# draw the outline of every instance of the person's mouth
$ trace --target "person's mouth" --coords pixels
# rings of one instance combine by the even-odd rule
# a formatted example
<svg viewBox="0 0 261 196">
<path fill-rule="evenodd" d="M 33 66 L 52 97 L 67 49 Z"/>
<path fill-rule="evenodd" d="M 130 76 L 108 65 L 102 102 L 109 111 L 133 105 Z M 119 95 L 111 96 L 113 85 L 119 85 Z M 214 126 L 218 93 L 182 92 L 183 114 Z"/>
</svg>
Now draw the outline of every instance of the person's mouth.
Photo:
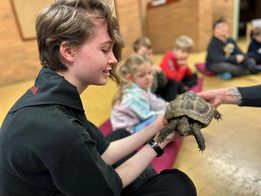
<svg viewBox="0 0 261 196">
<path fill-rule="evenodd" d="M 111 74 L 111 69 L 108 69 L 103 71 L 104 75 L 108 76 L 108 78 Z"/>
</svg>

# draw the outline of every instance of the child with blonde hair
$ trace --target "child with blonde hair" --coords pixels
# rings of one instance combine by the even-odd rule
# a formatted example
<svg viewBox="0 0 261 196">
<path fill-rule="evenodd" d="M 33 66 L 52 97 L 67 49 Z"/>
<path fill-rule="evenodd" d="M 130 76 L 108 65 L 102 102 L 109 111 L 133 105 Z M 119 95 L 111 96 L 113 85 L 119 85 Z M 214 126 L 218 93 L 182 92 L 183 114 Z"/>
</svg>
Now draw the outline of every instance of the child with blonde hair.
<svg viewBox="0 0 261 196">
<path fill-rule="evenodd" d="M 167 52 L 163 58 L 163 59 L 160 65 L 167 78 L 175 80 L 180 83 L 187 89 L 190 87 L 194 86 L 197 82 L 197 77 L 196 73 L 192 73 L 192 71 L 189 67 L 187 63 L 187 60 L 190 53 L 192 49 L 194 44 L 192 39 L 188 36 L 182 35 L 176 39 L 174 49 Z"/>
<path fill-rule="evenodd" d="M 114 98 L 113 103 L 113 109 L 111 115 L 111 121 L 113 130 L 121 129 L 125 129 L 134 134 L 151 123 L 155 120 L 157 115 L 164 113 L 166 108 L 167 102 L 162 99 L 158 97 L 150 91 L 152 84 L 153 76 L 151 62 L 145 57 L 138 54 L 133 54 L 127 58 L 126 62 L 118 70 L 118 75 L 121 82 L 118 87 L 118 90 Z"/>
<path fill-rule="evenodd" d="M 123 44 L 119 29 L 118 23 L 112 12 L 109 1 L 103 0 L 57 0 L 48 6 L 42 9 L 36 19 L 36 35 L 39 53 L 40 61 L 43 66 L 38 75 L 33 86 L 25 92 L 8 112 L 2 124 L 0 134 L 0 196 L 44 196 L 48 195 L 57 196 L 81 196 L 86 195 L 109 196 L 144 195 L 162 195 L 166 196 L 191 195 L 196 195 L 195 185 L 185 173 L 176 169 L 172 169 L 167 172 L 148 176 L 144 174 L 150 163 L 155 157 L 163 154 L 165 146 L 175 140 L 175 133 L 159 144 L 157 135 L 160 130 L 165 127 L 165 120 L 159 116 L 152 124 L 139 133 L 125 137 L 119 137 L 113 140 L 104 137 L 101 131 L 90 121 L 86 115 L 80 95 L 91 85 L 105 85 L 110 77 L 115 78 L 114 70 L 121 56 L 121 51 Z"/>
<path fill-rule="evenodd" d="M 166 101 L 171 101 L 176 98 L 177 95 L 186 92 L 186 90 L 179 83 L 172 79 L 168 79 L 165 74 L 162 70 L 160 66 L 158 65 L 153 64 L 153 51 L 152 44 L 151 40 L 147 37 L 140 37 L 135 40 L 133 44 L 133 48 L 134 52 L 141 55 L 146 57 L 147 58 L 152 62 L 153 72 L 153 82 L 152 86 L 151 91 L 152 92 Z"/>
</svg>

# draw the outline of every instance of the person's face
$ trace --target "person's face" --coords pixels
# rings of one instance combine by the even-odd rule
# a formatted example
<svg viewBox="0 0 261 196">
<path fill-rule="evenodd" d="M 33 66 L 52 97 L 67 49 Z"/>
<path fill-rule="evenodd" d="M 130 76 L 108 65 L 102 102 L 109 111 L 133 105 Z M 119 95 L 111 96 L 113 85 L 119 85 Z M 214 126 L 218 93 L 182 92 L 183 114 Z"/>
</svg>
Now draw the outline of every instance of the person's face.
<svg viewBox="0 0 261 196">
<path fill-rule="evenodd" d="M 261 43 L 261 34 L 257 34 L 259 35 L 255 35 L 254 38 L 257 42 Z"/>
<path fill-rule="evenodd" d="M 228 38 L 229 36 L 229 28 L 227 23 L 223 22 L 222 22 L 218 24 L 217 24 L 214 29 L 214 35 L 218 37 L 224 38 Z"/>
<path fill-rule="evenodd" d="M 132 79 L 134 83 L 135 83 L 141 88 L 145 90 L 147 90 L 151 88 L 152 86 L 153 76 L 151 63 L 147 62 L 143 64 L 138 66 L 136 71 L 132 75 Z"/>
<path fill-rule="evenodd" d="M 81 87 L 86 87 L 89 85 L 102 85 L 106 84 L 111 73 L 112 68 L 117 62 L 112 50 L 113 48 L 113 42 L 108 34 L 107 27 L 107 23 L 105 23 L 101 20 L 96 20 L 94 30 L 94 35 L 88 40 L 79 48 L 74 51 L 73 57 L 73 61 L 72 66 L 69 67 L 73 74 L 74 80 L 78 80 L 75 82 L 83 86 Z"/>
<path fill-rule="evenodd" d="M 142 46 L 142 48 L 141 46 L 137 52 L 139 54 L 146 57 L 151 61 L 154 59 L 152 59 L 153 57 L 153 52 L 151 48 L 148 48 L 144 46 Z"/>
<path fill-rule="evenodd" d="M 185 49 L 174 48 L 174 50 L 175 56 L 177 60 L 187 60 L 189 54 L 189 50 Z"/>
</svg>

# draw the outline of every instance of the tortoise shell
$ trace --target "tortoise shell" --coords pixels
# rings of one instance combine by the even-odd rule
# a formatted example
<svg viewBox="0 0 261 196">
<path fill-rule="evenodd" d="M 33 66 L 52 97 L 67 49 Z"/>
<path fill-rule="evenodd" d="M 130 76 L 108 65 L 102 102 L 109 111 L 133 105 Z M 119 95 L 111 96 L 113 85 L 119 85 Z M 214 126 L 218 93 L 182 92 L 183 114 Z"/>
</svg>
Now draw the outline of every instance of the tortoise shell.
<svg viewBox="0 0 261 196">
<path fill-rule="evenodd" d="M 217 111 L 216 108 L 207 102 L 201 97 L 194 93 L 190 91 L 180 95 L 174 100 L 169 103 L 166 110 L 165 114 L 165 118 L 168 120 L 178 117 L 186 116 L 190 119 L 200 122 L 202 127 L 205 127 L 210 123 L 214 116 Z"/>
</svg>

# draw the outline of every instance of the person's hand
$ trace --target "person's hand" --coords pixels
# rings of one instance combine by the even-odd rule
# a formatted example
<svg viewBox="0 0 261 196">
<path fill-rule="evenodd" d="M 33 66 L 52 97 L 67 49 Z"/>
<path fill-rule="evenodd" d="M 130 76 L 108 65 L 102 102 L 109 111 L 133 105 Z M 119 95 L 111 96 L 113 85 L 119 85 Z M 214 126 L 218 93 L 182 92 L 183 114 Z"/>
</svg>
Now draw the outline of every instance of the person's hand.
<svg viewBox="0 0 261 196">
<path fill-rule="evenodd" d="M 159 114 L 154 122 L 156 124 L 158 132 L 165 127 L 168 123 L 164 116 L 164 114 Z"/>
<path fill-rule="evenodd" d="M 187 61 L 183 59 L 179 59 L 181 60 L 177 60 L 177 64 L 184 67 L 187 67 Z"/>
<path fill-rule="evenodd" d="M 173 132 L 164 139 L 164 141 L 159 143 L 159 145 L 163 148 L 169 143 L 173 142 L 174 141 L 179 137 L 181 136 L 174 130 L 173 131 Z M 154 138 L 156 142 L 157 141 L 159 140 L 157 138 L 161 130 L 168 125 L 168 121 L 164 118 L 164 115 L 159 115 L 155 122 L 158 121 L 159 124 L 157 125 L 161 125 L 158 128 L 158 132 L 155 136 Z"/>
<path fill-rule="evenodd" d="M 237 63 L 242 63 L 245 57 L 243 55 L 239 54 L 237 56 L 236 54 L 236 59 Z"/>
<path fill-rule="evenodd" d="M 212 104 L 216 107 L 220 105 L 221 104 L 234 104 L 239 105 L 241 102 L 241 96 L 239 92 L 238 93 L 237 88 L 223 88 L 219 89 L 206 91 L 204 91 L 197 94 L 202 97 L 208 102 Z"/>
<path fill-rule="evenodd" d="M 166 147 L 169 143 L 173 142 L 179 137 L 181 136 L 175 131 L 172 132 L 172 133 L 167 136 L 164 140 L 165 141 L 159 142 L 158 143 L 159 139 L 158 141 L 158 136 L 160 132 L 158 132 L 154 138 L 154 139 L 159 145 L 162 149 Z"/>
<path fill-rule="evenodd" d="M 225 89 L 220 89 L 216 90 L 212 90 L 200 92 L 197 94 L 202 97 L 208 102 L 216 107 L 217 107 L 221 104 L 224 103 L 226 92 L 225 94 Z"/>
<path fill-rule="evenodd" d="M 156 65 L 152 65 L 152 69 L 154 73 L 160 73 L 162 70 L 160 66 Z"/>
</svg>

